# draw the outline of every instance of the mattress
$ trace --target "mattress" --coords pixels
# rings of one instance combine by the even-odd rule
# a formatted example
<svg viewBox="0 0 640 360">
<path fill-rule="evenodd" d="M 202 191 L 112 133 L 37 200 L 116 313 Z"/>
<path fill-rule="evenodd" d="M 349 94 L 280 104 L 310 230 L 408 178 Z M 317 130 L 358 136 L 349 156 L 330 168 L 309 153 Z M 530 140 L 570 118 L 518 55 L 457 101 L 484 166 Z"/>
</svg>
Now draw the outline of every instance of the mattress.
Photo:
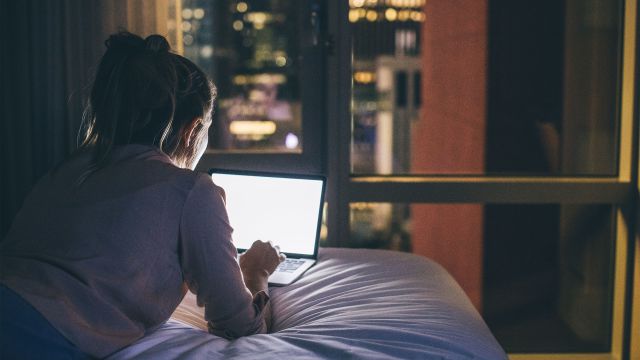
<svg viewBox="0 0 640 360">
<path fill-rule="evenodd" d="M 320 248 L 317 264 L 296 282 L 288 286 L 270 289 L 273 320 L 272 333 L 249 336 L 230 341 L 207 333 L 202 309 L 195 304 L 195 296 L 188 294 L 167 323 L 130 346 L 112 355 L 109 359 L 290 359 L 506 359 L 507 356 L 465 294 L 454 280 L 440 265 L 423 257 L 410 254 L 383 250 Z"/>
</svg>

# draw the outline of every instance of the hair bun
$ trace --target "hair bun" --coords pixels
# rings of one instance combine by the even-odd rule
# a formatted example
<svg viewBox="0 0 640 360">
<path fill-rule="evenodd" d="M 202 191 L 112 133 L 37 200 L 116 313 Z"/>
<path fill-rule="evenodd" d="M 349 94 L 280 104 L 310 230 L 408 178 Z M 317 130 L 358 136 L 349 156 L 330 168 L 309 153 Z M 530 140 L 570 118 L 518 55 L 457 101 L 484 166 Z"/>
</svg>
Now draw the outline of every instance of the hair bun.
<svg viewBox="0 0 640 360">
<path fill-rule="evenodd" d="M 126 53 L 139 52 L 146 50 L 156 53 L 165 53 L 170 50 L 170 46 L 167 40 L 163 36 L 155 34 L 149 36 L 145 39 L 137 35 L 124 31 L 122 31 L 110 36 L 105 42 L 105 44 L 108 50 L 126 52 Z"/>
<path fill-rule="evenodd" d="M 145 45 L 145 41 L 140 37 L 134 34 L 124 31 L 122 31 L 115 34 L 109 36 L 109 38 L 105 41 L 105 45 L 108 50 L 122 51 L 129 52 L 144 49 Z"/>
<path fill-rule="evenodd" d="M 144 41 L 146 49 L 155 52 L 167 52 L 170 50 L 170 46 L 168 42 L 165 37 L 160 35 L 154 34 L 147 37 Z"/>
</svg>

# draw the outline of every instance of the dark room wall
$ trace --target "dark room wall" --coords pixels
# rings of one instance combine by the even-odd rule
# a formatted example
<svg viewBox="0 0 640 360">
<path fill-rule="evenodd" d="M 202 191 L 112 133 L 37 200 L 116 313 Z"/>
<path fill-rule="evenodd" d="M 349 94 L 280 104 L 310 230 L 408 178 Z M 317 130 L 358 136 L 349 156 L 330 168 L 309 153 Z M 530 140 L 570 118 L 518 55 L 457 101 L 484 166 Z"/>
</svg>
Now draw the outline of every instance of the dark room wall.
<svg viewBox="0 0 640 360">
<path fill-rule="evenodd" d="M 88 80 L 90 64 L 94 63 L 100 48 L 97 44 L 87 47 L 82 39 L 94 37 L 97 31 L 96 22 L 92 21 L 87 3 L 82 1 L 3 1 L 0 16 L 2 43 L 2 102 L 2 183 L 0 187 L 1 203 L 1 229 L 3 238 L 25 196 L 37 180 L 55 164 L 64 158 L 74 148 L 76 132 L 81 116 L 83 84 Z M 85 16 L 74 16 L 81 11 Z"/>
<path fill-rule="evenodd" d="M 0 86 L 2 93 L 2 108 L 0 112 L 0 216 L 0 239 L 4 238 L 16 213 L 19 209 L 25 197 L 38 179 L 75 149 L 78 129 L 81 121 L 83 108 L 93 72 L 104 49 L 103 41 L 111 33 L 124 28 L 141 33 L 158 26 L 147 18 L 155 19 L 156 10 L 163 2 L 123 0 L 104 1 L 96 0 L 31 0 L 7 1 L 1 0 L 0 5 Z"/>
</svg>

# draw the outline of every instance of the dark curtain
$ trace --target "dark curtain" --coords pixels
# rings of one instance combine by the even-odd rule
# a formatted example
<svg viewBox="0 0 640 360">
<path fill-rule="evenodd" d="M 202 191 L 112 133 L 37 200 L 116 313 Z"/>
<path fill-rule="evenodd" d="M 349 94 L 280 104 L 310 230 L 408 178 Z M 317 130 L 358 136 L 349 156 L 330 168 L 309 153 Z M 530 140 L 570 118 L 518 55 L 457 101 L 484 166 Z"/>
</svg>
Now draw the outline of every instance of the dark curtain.
<svg viewBox="0 0 640 360">
<path fill-rule="evenodd" d="M 127 26 L 127 11 L 132 7 L 127 0 L 106 1 L 96 0 L 0 0 L 0 87 L 2 91 L 0 154 L 0 239 L 4 238 L 14 217 L 26 196 L 37 180 L 68 155 L 76 148 L 77 135 L 93 72 L 104 50 L 103 42 L 107 35 Z M 137 16 L 141 17 L 146 8 L 138 10 Z M 130 15 L 129 24 L 135 19 Z"/>
</svg>

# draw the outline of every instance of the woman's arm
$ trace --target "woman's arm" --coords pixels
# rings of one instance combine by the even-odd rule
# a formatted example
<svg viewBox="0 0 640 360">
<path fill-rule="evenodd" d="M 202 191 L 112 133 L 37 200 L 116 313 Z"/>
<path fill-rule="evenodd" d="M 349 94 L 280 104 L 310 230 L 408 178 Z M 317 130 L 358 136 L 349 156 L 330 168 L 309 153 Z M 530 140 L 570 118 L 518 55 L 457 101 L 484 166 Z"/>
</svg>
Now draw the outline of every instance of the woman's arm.
<svg viewBox="0 0 640 360">
<path fill-rule="evenodd" d="M 239 262 L 243 275 L 245 285 L 251 292 L 254 296 L 260 292 L 268 293 L 268 278 L 275 270 L 278 265 L 286 258 L 284 254 L 280 254 L 277 246 L 273 246 L 270 242 L 264 242 L 257 239 L 245 253 L 240 256 Z M 269 332 L 270 331 L 272 322 L 271 313 L 271 306 L 268 302 L 263 309 L 263 315 Z"/>
<path fill-rule="evenodd" d="M 181 222 L 180 241 L 180 259 L 185 281 L 190 290 L 196 294 L 198 305 L 205 307 L 205 316 L 211 333 L 228 338 L 233 338 L 267 331 L 267 323 L 264 318 L 269 299 L 266 293 L 266 278 L 251 265 L 246 271 L 251 289 L 246 286 L 242 271 L 237 259 L 237 251 L 231 239 L 232 228 L 229 223 L 224 203 L 223 191 L 214 185 L 209 177 L 203 174 L 199 176 L 185 203 Z M 248 258 L 242 263 L 257 264 L 250 253 Z"/>
</svg>

